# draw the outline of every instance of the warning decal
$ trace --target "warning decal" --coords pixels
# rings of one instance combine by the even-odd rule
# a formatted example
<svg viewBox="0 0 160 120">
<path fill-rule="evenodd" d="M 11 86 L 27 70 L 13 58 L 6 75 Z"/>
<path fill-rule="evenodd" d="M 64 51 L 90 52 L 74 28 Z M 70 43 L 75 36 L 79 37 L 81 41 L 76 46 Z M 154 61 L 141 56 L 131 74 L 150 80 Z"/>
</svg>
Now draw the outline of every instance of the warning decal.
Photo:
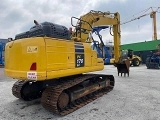
<svg viewBox="0 0 160 120">
<path fill-rule="evenodd" d="M 38 46 L 27 46 L 27 53 L 37 53 L 38 51 Z"/>
<path fill-rule="evenodd" d="M 37 80 L 37 72 L 27 72 L 27 78 L 30 80 Z"/>
</svg>

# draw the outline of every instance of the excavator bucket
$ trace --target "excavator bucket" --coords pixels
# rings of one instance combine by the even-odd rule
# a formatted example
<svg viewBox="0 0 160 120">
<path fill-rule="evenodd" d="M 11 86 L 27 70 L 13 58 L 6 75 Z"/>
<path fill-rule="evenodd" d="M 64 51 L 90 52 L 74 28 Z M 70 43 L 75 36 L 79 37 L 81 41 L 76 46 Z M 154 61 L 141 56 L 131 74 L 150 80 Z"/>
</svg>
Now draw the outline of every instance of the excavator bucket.
<svg viewBox="0 0 160 120">
<path fill-rule="evenodd" d="M 127 59 L 125 60 L 121 62 L 116 63 L 117 70 L 118 72 L 118 77 L 120 73 L 122 77 L 123 72 L 125 77 L 127 73 L 129 77 L 129 73 L 130 61 Z"/>
</svg>

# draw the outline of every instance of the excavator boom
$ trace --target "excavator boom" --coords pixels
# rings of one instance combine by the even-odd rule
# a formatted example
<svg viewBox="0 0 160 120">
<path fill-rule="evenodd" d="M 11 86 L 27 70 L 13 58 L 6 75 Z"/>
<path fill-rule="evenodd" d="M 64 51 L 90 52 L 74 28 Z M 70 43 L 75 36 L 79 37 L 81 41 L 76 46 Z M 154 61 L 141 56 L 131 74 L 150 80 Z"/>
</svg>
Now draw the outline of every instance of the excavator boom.
<svg viewBox="0 0 160 120">
<path fill-rule="evenodd" d="M 81 42 L 92 42 L 92 39 L 87 39 L 89 38 L 89 34 L 93 29 L 94 27 L 101 26 L 110 26 L 111 29 L 112 27 L 112 35 L 110 30 L 110 34 L 113 36 L 114 44 L 114 61 L 117 67 L 118 73 L 122 73 L 126 74 L 126 72 L 129 76 L 129 60 L 125 59 L 122 60 L 120 54 L 120 46 L 121 42 L 120 37 L 121 37 L 120 30 L 120 16 L 118 12 L 114 13 L 107 12 L 95 11 L 91 10 L 90 12 L 86 14 L 81 16 L 78 20 L 77 24 L 74 26 L 75 25 L 71 24 L 75 27 L 75 29 L 73 33 L 73 37 L 77 37 L 80 38 Z M 72 23 L 72 19 L 71 18 L 71 23 Z M 74 18 L 76 17 L 71 17 Z"/>
</svg>

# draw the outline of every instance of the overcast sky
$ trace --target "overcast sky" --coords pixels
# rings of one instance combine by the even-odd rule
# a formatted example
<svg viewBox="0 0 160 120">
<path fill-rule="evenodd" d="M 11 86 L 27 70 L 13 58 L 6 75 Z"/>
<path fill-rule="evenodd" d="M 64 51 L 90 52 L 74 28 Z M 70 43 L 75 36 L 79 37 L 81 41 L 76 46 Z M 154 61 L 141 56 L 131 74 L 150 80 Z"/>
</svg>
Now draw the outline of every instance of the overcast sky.
<svg viewBox="0 0 160 120">
<path fill-rule="evenodd" d="M 78 17 L 90 11 L 91 10 L 95 10 L 104 12 L 108 11 L 113 12 L 119 12 L 121 17 L 121 23 L 129 20 L 135 17 L 137 17 L 143 14 L 145 14 L 143 11 L 149 8 L 150 7 L 160 7 L 160 1 L 158 0 L 87 0 L 73 0 L 0 0 L 0 38 L 7 38 L 11 37 L 14 38 L 16 34 L 27 31 L 34 25 L 33 22 L 34 18 L 36 20 L 40 23 L 45 21 L 52 22 L 54 23 L 63 25 L 69 28 L 71 26 L 70 23 L 70 18 L 73 16 Z M 139 42 L 142 42 L 152 40 L 153 36 L 152 20 L 149 15 L 140 19 L 121 26 L 121 43 L 124 44 Z M 103 38 L 105 42 L 112 42 L 112 38 L 109 34 L 109 32 L 110 31 L 106 30 L 101 32 L 103 33 Z M 157 31 L 158 39 L 160 39 L 160 13 L 158 13 L 157 14 Z M 150 10 L 146 12 L 147 13 L 151 12 L 151 10 Z M 160 8 L 159 11 L 160 12 Z"/>
</svg>

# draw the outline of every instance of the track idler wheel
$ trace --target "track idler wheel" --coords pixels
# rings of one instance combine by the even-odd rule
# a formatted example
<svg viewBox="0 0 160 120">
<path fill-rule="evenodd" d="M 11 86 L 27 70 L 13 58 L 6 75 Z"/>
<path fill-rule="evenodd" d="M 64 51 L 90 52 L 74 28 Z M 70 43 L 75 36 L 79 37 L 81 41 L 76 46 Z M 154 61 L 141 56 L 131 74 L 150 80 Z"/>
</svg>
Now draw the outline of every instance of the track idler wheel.
<svg viewBox="0 0 160 120">
<path fill-rule="evenodd" d="M 59 96 L 57 104 L 60 109 L 63 109 L 68 105 L 69 101 L 69 97 L 67 93 L 63 92 L 59 95 Z"/>
</svg>

